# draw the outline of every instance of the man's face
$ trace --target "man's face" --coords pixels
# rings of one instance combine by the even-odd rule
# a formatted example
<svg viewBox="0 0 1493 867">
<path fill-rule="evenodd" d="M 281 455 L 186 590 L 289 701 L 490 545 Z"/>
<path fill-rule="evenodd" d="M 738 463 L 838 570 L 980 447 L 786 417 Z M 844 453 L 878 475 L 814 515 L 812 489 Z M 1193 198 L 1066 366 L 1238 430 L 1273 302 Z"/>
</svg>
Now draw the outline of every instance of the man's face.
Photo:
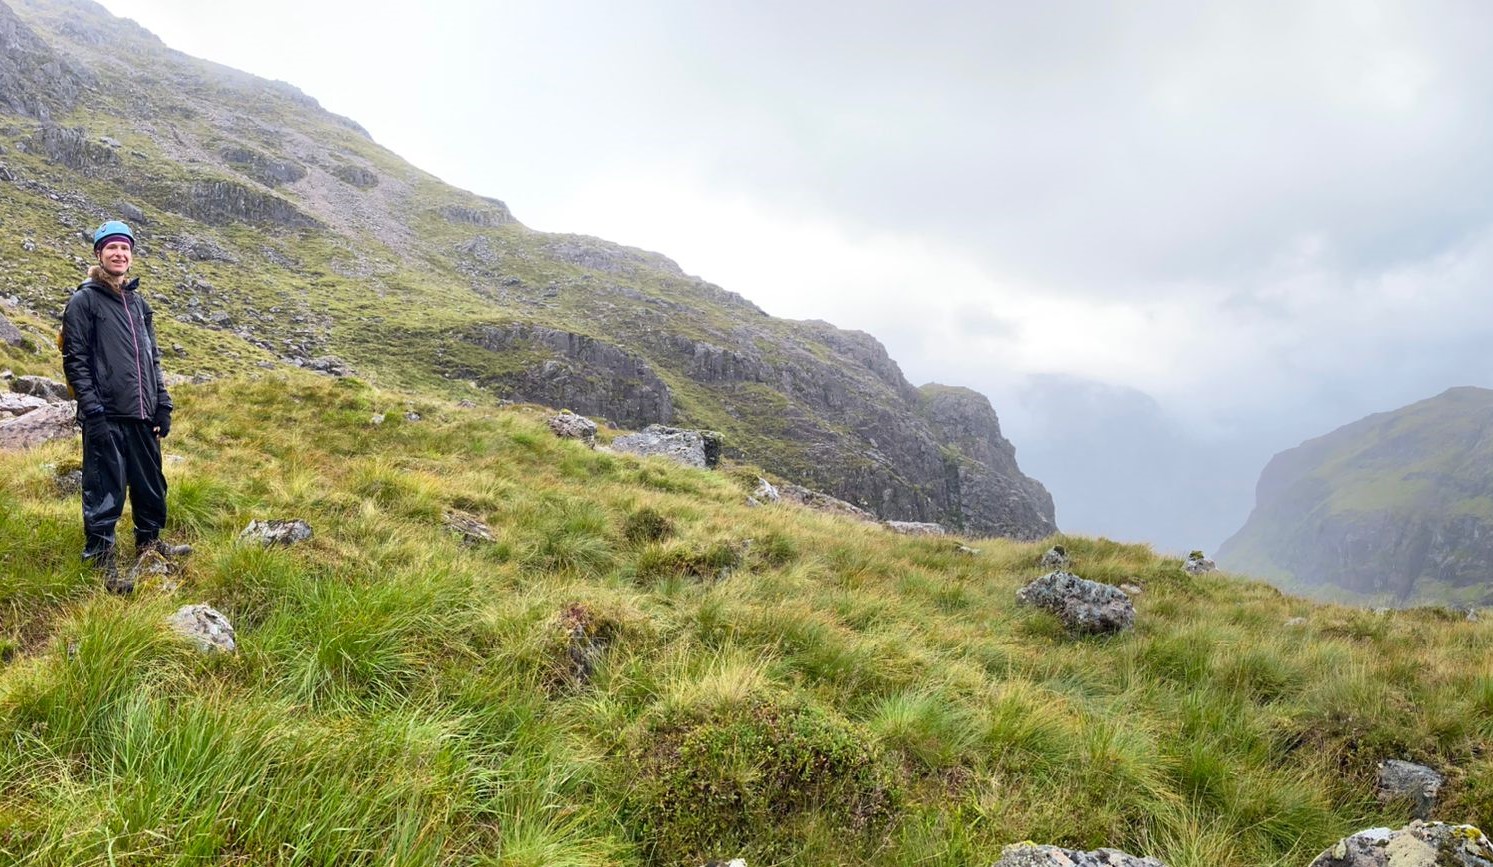
<svg viewBox="0 0 1493 867">
<path fill-rule="evenodd" d="M 112 276 L 119 276 L 128 271 L 132 262 L 132 247 L 128 242 L 120 240 L 114 240 L 105 244 L 98 252 L 98 259 L 104 270 Z"/>
</svg>

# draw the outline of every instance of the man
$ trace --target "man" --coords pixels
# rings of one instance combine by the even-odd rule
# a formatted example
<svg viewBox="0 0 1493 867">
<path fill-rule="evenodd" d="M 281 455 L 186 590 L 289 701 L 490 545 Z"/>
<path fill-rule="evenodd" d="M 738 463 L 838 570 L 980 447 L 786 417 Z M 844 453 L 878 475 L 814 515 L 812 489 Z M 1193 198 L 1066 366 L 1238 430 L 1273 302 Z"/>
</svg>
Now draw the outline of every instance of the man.
<svg viewBox="0 0 1493 867">
<path fill-rule="evenodd" d="M 96 262 L 65 308 L 62 339 L 64 373 L 76 396 L 83 433 L 82 506 L 85 540 L 83 558 L 102 573 L 107 590 L 127 595 L 134 589 L 134 569 L 121 573 L 115 551 L 115 526 L 122 514 L 127 488 L 133 512 L 136 559 L 150 552 L 169 558 L 190 552 L 189 546 L 169 546 L 158 538 L 166 522 L 166 482 L 163 475 L 160 440 L 170 434 L 173 405 L 164 383 L 151 308 L 136 290 L 139 280 L 127 277 L 133 260 L 134 234 L 127 224 L 113 220 L 103 223 L 93 235 Z"/>
</svg>

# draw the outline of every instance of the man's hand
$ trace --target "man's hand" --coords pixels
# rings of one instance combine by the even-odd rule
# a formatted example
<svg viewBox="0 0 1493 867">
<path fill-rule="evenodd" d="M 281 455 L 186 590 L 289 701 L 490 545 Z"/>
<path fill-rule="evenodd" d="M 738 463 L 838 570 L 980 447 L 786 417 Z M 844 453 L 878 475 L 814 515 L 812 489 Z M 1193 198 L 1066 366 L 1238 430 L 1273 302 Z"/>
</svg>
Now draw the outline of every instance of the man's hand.
<svg viewBox="0 0 1493 867">
<path fill-rule="evenodd" d="M 163 439 L 167 437 L 171 429 L 171 411 L 167 409 L 158 410 L 154 419 L 154 426 L 153 430 L 158 438 Z"/>
</svg>

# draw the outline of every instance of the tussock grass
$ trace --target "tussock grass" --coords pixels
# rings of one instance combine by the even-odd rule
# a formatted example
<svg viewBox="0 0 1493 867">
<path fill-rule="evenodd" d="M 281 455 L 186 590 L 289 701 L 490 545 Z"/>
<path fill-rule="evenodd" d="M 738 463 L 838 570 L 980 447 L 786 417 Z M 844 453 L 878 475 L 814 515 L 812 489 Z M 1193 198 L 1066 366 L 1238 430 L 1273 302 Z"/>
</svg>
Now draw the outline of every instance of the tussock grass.
<svg viewBox="0 0 1493 867">
<path fill-rule="evenodd" d="M 29 865 L 210 863 L 539 865 L 677 864 L 732 857 L 787 864 L 982 864 L 1020 838 L 1152 854 L 1177 867 L 1299 865 L 1347 831 L 1408 818 L 1371 797 L 1376 763 L 1405 757 L 1447 770 L 1443 818 L 1493 825 L 1493 627 L 1430 610 L 1382 614 L 1305 602 L 1230 576 L 1189 577 L 1145 547 L 1068 536 L 1031 544 L 978 539 L 973 557 L 944 539 L 913 539 L 787 506 L 748 508 L 737 478 L 587 450 L 549 435 L 535 409 L 462 409 L 348 380 L 273 374 L 180 389 L 170 465 L 171 534 L 198 548 L 170 585 L 151 579 L 128 601 L 106 596 L 81 563 L 77 502 L 56 492 L 54 467 L 76 458 L 76 442 L 0 457 L 0 862 Z M 1111 638 L 1074 638 L 1051 615 L 1015 608 L 1014 596 L 1053 541 L 1065 545 L 1080 576 L 1142 585 L 1136 630 Z M 161 620 L 179 604 L 210 602 L 235 622 L 242 651 L 233 658 L 201 658 L 165 632 Z M 261 548 L 236 538 L 251 518 L 305 518 L 317 536 L 296 548 Z M 451 509 L 487 522 L 499 541 L 465 546 L 442 522 Z"/>
</svg>

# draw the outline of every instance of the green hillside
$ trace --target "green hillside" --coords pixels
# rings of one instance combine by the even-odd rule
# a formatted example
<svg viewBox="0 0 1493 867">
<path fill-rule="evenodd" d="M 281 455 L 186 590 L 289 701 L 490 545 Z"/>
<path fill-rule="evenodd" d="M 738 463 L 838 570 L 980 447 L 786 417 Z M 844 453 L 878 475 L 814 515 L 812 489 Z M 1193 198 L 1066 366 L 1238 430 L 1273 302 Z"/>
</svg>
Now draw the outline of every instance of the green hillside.
<svg viewBox="0 0 1493 867">
<path fill-rule="evenodd" d="M 1394 411 L 1372 415 L 1276 456 L 1264 470 L 1258 486 L 1256 507 L 1243 528 L 1219 550 L 1220 561 L 1230 568 L 1270 578 L 1298 591 L 1365 605 L 1442 604 L 1476 607 L 1493 603 L 1493 435 L 1493 390 L 1462 386 Z"/>
<path fill-rule="evenodd" d="M 1448 771 L 1440 817 L 1489 824 L 1493 813 L 1493 627 L 1436 608 L 1378 615 L 1291 599 L 1264 585 L 1214 575 L 1195 579 L 1143 547 L 1061 536 L 1085 578 L 1142 584 L 1135 630 L 1110 639 L 1073 639 L 1054 618 L 1013 604 L 1048 544 L 1008 541 L 913 538 L 792 506 L 747 507 L 748 466 L 711 474 L 597 451 L 552 437 L 536 408 L 461 407 L 447 401 L 301 372 L 268 371 L 177 388 L 177 424 L 168 445 L 172 536 L 197 546 L 181 575 L 149 579 L 132 599 L 109 597 L 79 561 L 78 501 L 56 492 L 56 468 L 78 458 L 75 441 L 0 457 L 0 863 L 31 865 L 257 864 L 674 865 L 743 855 L 754 864 L 990 864 L 1003 844 L 1024 839 L 1152 854 L 1174 867 L 1301 865 L 1339 837 L 1369 824 L 1403 824 L 1408 807 L 1373 801 L 1374 766 L 1384 758 L 1418 759 Z M 238 655 L 200 656 L 162 623 L 180 605 L 201 602 L 218 607 L 237 628 Z M 310 543 L 267 550 L 236 538 L 253 518 L 305 518 L 316 531 Z M 451 509 L 485 520 L 498 541 L 468 546 L 442 524 Z M 0 361 L 18 372 L 56 373 L 54 355 L 11 350 Z"/>
</svg>

